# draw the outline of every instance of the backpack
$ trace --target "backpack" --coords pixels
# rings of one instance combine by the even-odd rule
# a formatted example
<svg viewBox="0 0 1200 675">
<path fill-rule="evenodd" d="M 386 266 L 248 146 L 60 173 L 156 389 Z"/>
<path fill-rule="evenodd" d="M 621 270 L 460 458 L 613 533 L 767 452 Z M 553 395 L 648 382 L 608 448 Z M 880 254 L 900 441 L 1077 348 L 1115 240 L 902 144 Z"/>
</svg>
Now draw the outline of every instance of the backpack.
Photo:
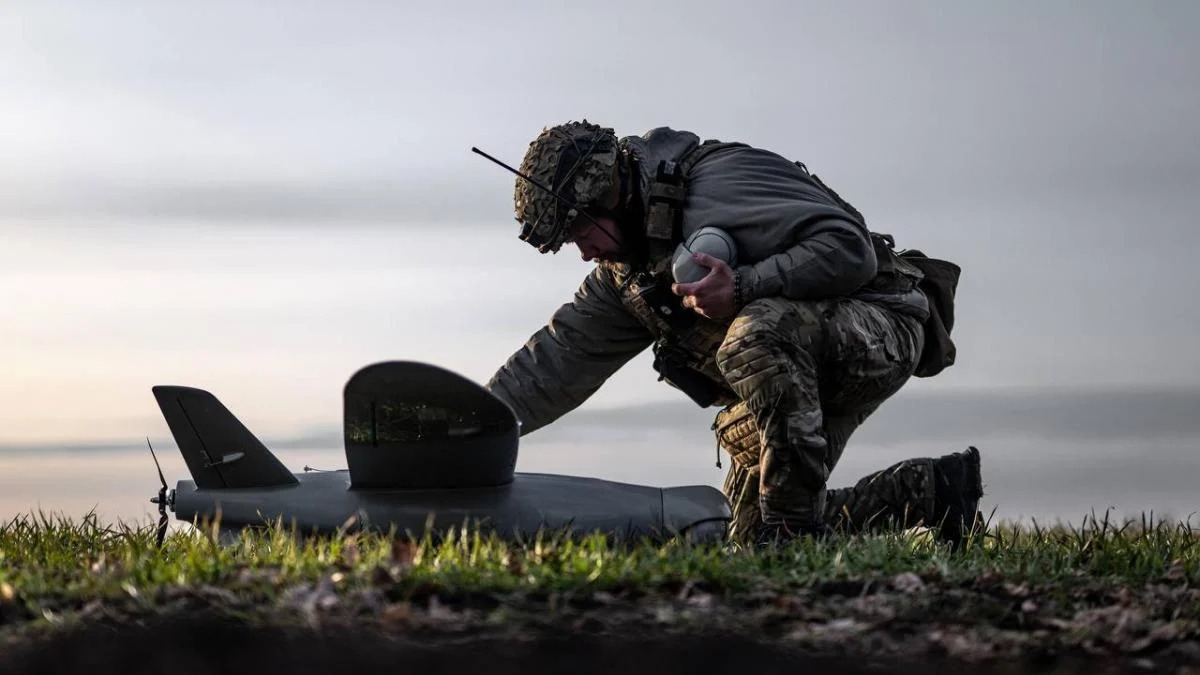
<svg viewBox="0 0 1200 675">
<path fill-rule="evenodd" d="M 902 267 L 905 262 L 920 271 L 921 277 L 915 285 L 927 296 L 930 314 L 924 323 L 925 338 L 922 352 L 913 375 L 917 377 L 932 377 L 954 363 L 956 358 L 956 347 L 950 335 L 954 322 L 954 304 L 956 289 L 961 273 L 961 267 L 949 261 L 930 257 L 918 250 L 913 249 L 896 252 L 894 248 L 894 240 L 891 235 L 868 232 L 874 244 L 881 271 L 894 272 L 898 261 Z M 866 227 L 865 219 L 857 209 L 843 199 L 800 162 L 796 162 L 820 188 L 824 190 L 835 202 Z"/>
<path fill-rule="evenodd" d="M 952 262 L 929 257 L 917 250 L 906 250 L 895 254 L 919 269 L 924 276 L 918 283 L 918 288 L 924 292 L 928 300 L 930 315 L 924 324 L 925 339 L 922 352 L 913 375 L 919 377 L 932 377 L 947 367 L 954 364 L 956 356 L 956 347 L 950 336 L 954 321 L 954 302 L 956 289 L 962 268 Z"/>
</svg>

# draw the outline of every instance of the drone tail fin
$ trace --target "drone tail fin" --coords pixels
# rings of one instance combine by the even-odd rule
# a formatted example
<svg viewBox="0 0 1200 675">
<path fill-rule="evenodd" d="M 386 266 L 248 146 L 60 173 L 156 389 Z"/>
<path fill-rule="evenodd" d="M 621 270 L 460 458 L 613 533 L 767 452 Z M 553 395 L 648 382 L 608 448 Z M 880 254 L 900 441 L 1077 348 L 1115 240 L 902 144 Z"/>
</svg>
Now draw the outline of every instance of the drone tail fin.
<svg viewBox="0 0 1200 675">
<path fill-rule="evenodd" d="M 177 386 L 154 386 L 152 390 L 197 487 L 201 489 L 255 488 L 297 484 L 296 478 L 212 393 L 199 389 Z"/>
</svg>

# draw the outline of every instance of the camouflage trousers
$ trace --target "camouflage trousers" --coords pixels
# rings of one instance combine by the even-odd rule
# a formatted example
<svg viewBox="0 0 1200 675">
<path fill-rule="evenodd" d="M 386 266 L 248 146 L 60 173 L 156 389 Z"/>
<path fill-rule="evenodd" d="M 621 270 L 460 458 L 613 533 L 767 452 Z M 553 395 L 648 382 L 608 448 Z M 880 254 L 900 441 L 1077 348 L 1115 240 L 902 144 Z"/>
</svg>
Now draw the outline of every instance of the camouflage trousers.
<svg viewBox="0 0 1200 675">
<path fill-rule="evenodd" d="M 769 298 L 750 302 L 733 321 L 717 354 L 717 366 L 740 400 L 719 413 L 714 424 L 719 445 L 729 453 L 733 462 L 724 486 L 734 513 L 729 536 L 736 541 L 754 537 L 760 524 L 779 525 L 802 530 L 823 523 L 861 531 L 882 524 L 915 524 L 933 515 L 933 459 L 909 460 L 864 478 L 852 487 L 827 491 L 826 482 L 853 431 L 910 377 L 922 348 L 923 332 L 918 320 L 863 301 L 848 299 L 805 301 Z"/>
</svg>

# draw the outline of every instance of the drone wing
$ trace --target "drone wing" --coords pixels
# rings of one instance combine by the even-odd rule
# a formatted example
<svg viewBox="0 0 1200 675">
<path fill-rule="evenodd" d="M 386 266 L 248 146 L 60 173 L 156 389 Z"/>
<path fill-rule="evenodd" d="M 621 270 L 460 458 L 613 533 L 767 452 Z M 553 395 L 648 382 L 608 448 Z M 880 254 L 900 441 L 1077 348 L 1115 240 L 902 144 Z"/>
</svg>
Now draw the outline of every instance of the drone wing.
<svg viewBox="0 0 1200 675">
<path fill-rule="evenodd" d="M 205 390 L 178 386 L 154 386 L 152 390 L 197 487 L 201 489 L 224 488 L 256 488 L 296 484 L 297 478 L 214 396 Z"/>
</svg>

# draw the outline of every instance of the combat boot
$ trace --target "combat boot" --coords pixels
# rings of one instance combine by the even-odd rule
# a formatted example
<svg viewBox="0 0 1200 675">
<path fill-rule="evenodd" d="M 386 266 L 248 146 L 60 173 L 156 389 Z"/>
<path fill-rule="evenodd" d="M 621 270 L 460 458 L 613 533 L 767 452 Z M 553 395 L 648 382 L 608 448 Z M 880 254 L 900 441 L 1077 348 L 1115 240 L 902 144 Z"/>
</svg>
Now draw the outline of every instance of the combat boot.
<svg viewBox="0 0 1200 675">
<path fill-rule="evenodd" d="M 978 507 L 979 500 L 982 496 L 981 457 L 978 449 L 972 446 L 963 452 L 948 454 L 934 460 L 935 491 L 934 500 L 934 518 L 938 538 L 951 544 L 952 549 L 958 549 L 974 528 L 982 524 Z"/>
</svg>

